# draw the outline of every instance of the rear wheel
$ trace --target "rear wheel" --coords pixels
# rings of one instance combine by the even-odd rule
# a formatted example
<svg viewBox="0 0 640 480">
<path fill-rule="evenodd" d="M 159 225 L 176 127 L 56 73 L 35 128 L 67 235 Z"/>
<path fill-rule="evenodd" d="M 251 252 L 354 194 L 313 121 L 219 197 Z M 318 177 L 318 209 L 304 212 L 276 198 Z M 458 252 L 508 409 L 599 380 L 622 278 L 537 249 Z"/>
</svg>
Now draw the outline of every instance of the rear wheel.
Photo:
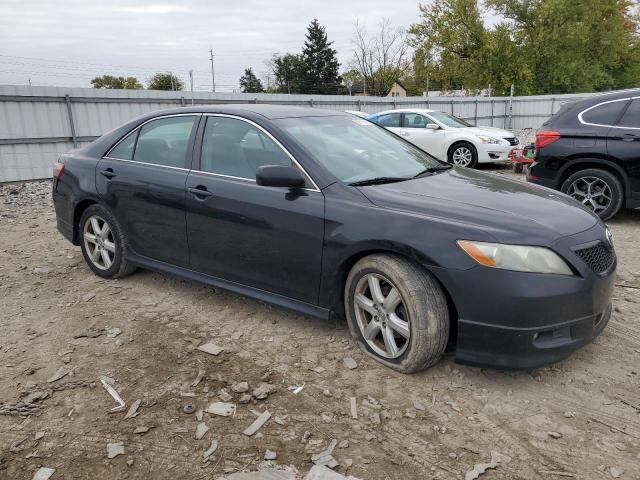
<svg viewBox="0 0 640 480">
<path fill-rule="evenodd" d="M 468 142 L 462 142 L 453 145 L 448 152 L 448 158 L 449 162 L 462 167 L 475 168 L 478 162 L 478 156 L 476 148 Z"/>
<path fill-rule="evenodd" d="M 81 216 L 78 228 L 82 253 L 87 264 L 96 275 L 106 278 L 118 278 L 134 272 L 135 268 L 127 263 L 125 255 L 127 240 L 115 218 L 108 210 L 97 204 L 88 207 Z"/>
<path fill-rule="evenodd" d="M 345 287 L 345 309 L 351 333 L 361 348 L 380 362 L 403 373 L 411 373 L 434 365 L 444 353 L 449 333 L 449 316 L 445 296 L 437 282 L 427 271 L 399 256 L 382 254 L 365 257 L 356 263 L 349 274 Z"/>
<path fill-rule="evenodd" d="M 572 197 L 593 211 L 602 219 L 606 220 L 614 216 L 620 209 L 622 205 L 624 193 L 623 187 L 616 176 L 607 171 L 599 169 L 586 169 L 577 172 L 568 177 L 563 184 L 561 188 L 562 192 Z"/>
</svg>

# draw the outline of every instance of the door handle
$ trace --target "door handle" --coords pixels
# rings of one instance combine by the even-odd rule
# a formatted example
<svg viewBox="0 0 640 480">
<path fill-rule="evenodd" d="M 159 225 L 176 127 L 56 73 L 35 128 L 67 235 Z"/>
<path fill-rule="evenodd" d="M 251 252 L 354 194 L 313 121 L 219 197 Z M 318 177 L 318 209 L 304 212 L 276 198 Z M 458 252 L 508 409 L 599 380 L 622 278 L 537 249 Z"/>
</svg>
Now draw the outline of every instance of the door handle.
<svg viewBox="0 0 640 480">
<path fill-rule="evenodd" d="M 201 200 L 205 200 L 204 199 L 213 195 L 212 193 L 208 191 L 206 187 L 202 185 L 198 185 L 197 187 L 191 187 L 187 190 Z"/>
<path fill-rule="evenodd" d="M 116 176 L 112 168 L 107 168 L 107 169 L 100 171 L 100 174 L 110 180 Z"/>
</svg>

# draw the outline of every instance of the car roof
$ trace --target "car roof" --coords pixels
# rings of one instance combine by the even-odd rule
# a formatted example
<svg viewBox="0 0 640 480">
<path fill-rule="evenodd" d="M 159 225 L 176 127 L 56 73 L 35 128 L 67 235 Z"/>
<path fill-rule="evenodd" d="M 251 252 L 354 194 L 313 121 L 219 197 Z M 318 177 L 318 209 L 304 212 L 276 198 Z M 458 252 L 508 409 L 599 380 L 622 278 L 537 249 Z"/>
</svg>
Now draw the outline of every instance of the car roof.
<svg viewBox="0 0 640 480">
<path fill-rule="evenodd" d="M 348 114 L 338 111 L 319 108 L 264 104 L 219 104 L 215 105 L 191 106 L 154 111 L 145 116 L 151 117 L 182 113 L 211 113 L 232 114 L 244 116 L 249 115 L 259 115 L 267 119 L 295 118 L 306 117 L 343 116 Z"/>
<path fill-rule="evenodd" d="M 427 114 L 437 111 L 432 109 L 414 108 L 405 108 L 403 109 L 399 109 L 387 110 L 375 113 L 374 115 L 379 115 L 393 113 L 414 113 Z"/>
</svg>

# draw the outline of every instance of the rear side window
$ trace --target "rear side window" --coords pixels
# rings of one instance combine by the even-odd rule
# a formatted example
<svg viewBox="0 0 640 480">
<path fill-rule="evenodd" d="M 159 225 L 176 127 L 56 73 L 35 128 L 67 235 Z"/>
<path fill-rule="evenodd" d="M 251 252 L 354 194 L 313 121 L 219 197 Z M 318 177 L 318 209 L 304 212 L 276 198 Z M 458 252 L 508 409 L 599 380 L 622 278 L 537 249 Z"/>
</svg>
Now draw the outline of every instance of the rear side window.
<svg viewBox="0 0 640 480">
<path fill-rule="evenodd" d="M 196 118 L 195 116 L 182 116 L 157 119 L 147 123 L 141 127 L 132 159 L 136 161 L 158 165 L 174 167 L 185 167 L 187 148 Z"/>
<path fill-rule="evenodd" d="M 634 99 L 631 103 L 621 119 L 618 124 L 618 126 L 628 127 L 633 128 L 640 128 L 640 99 Z"/>
<path fill-rule="evenodd" d="M 257 170 L 260 166 L 273 165 L 291 166 L 292 162 L 288 155 L 269 136 L 253 125 L 245 121 L 232 118 L 211 116 L 207 118 L 203 141 L 200 166 L 201 171 L 246 179 L 255 180 Z"/>
<path fill-rule="evenodd" d="M 622 112 L 622 110 L 626 104 L 627 100 L 622 100 L 600 104 L 582 113 L 582 118 L 583 122 L 588 124 L 610 126 L 614 125 Z"/>
<path fill-rule="evenodd" d="M 111 150 L 108 155 L 111 158 L 126 160 L 132 160 L 133 156 L 133 153 L 138 133 L 138 130 L 131 133 Z"/>
<path fill-rule="evenodd" d="M 400 127 L 400 113 L 393 113 L 379 116 L 376 121 L 380 126 L 387 127 Z"/>
<path fill-rule="evenodd" d="M 404 126 L 408 128 L 425 128 L 427 123 L 425 117 L 419 114 L 413 113 L 404 113 Z"/>
</svg>

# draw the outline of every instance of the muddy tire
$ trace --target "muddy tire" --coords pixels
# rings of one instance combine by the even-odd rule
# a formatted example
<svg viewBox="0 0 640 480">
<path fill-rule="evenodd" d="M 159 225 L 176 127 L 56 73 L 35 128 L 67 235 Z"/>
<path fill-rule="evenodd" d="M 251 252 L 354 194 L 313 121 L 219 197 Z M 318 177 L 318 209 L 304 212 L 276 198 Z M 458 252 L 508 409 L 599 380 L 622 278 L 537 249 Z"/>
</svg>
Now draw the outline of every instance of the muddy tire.
<svg viewBox="0 0 640 480">
<path fill-rule="evenodd" d="M 617 177 L 611 173 L 607 171 L 599 169 L 586 169 L 577 172 L 568 177 L 563 183 L 561 187 L 562 192 L 572 197 L 593 211 L 603 220 L 608 220 L 618 212 L 622 206 L 624 198 L 624 190 L 621 183 Z"/>
</svg>

